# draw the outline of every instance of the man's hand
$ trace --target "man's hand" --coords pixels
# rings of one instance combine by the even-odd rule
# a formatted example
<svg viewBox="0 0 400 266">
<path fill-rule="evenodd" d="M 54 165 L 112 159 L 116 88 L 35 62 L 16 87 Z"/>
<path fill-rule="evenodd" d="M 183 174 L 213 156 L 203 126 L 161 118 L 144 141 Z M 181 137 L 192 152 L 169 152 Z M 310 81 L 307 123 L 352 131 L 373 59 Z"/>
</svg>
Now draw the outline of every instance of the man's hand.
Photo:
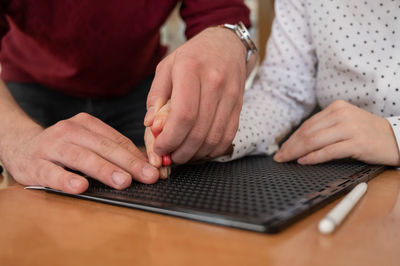
<svg viewBox="0 0 400 266">
<path fill-rule="evenodd" d="M 157 169 L 149 164 L 144 156 L 131 141 L 98 119 L 87 114 L 81 113 L 67 120 L 63 120 L 45 130 L 39 126 L 33 127 L 28 131 L 18 133 L 14 136 L 7 136 L 5 148 L 2 154 L 3 163 L 7 169 L 19 183 L 27 185 L 40 185 L 64 191 L 68 193 L 82 193 L 88 188 L 88 181 L 83 177 L 65 169 L 66 168 L 78 171 L 96 179 L 116 189 L 124 189 L 131 184 L 132 178 L 143 183 L 155 183 L 159 177 L 159 173 Z"/>
<path fill-rule="evenodd" d="M 246 77 L 246 49 L 237 36 L 229 30 L 215 27 L 206 29 L 177 49 L 160 63 L 157 68 L 156 73 L 147 101 L 147 114 L 145 118 L 145 127 L 153 125 L 154 114 L 171 98 L 171 110 L 167 121 L 161 133 L 154 142 L 154 150 L 158 155 L 171 154 L 173 162 L 180 164 L 193 159 L 208 157 L 216 157 L 224 154 L 230 146 L 237 131 Z"/>
<path fill-rule="evenodd" d="M 297 159 L 298 163 L 303 164 L 315 164 L 324 162 L 335 159 L 350 157 L 354 159 L 373 164 L 396 165 L 400 165 L 400 157 L 395 137 L 389 122 L 385 119 L 370 113 L 344 101 L 335 101 L 325 109 L 304 122 L 300 127 L 282 146 L 280 150 L 273 158 L 279 162 L 285 162 Z"/>
</svg>

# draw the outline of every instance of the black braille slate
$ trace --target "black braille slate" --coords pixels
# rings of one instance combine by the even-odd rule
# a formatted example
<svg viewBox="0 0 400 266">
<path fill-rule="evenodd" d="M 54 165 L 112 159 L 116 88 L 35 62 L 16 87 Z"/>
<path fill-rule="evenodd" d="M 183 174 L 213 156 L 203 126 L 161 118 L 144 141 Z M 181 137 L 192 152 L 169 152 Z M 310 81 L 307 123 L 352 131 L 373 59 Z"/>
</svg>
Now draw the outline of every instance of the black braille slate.
<svg viewBox="0 0 400 266">
<path fill-rule="evenodd" d="M 192 219 L 263 232 L 276 232 L 315 209 L 324 205 L 352 188 L 358 183 L 366 181 L 384 169 L 382 166 L 370 166 L 360 162 L 347 160 L 335 161 L 323 164 L 311 166 L 303 166 L 296 163 L 275 163 L 271 157 L 248 157 L 243 159 L 225 163 L 214 162 L 197 165 L 187 165 L 174 168 L 172 176 L 166 180 L 161 180 L 155 184 L 148 185 L 135 182 L 128 188 L 122 191 L 115 190 L 97 181 L 90 179 L 90 185 L 88 191 L 83 195 L 98 198 L 94 200 L 106 201 L 109 203 L 174 215 Z"/>
</svg>

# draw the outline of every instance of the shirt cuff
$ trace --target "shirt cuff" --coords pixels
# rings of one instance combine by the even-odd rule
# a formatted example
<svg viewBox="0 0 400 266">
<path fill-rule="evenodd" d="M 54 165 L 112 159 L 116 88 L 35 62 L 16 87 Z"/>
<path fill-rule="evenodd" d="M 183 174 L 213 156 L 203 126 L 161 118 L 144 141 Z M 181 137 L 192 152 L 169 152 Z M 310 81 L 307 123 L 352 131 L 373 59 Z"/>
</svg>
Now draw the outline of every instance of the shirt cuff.
<svg viewBox="0 0 400 266">
<path fill-rule="evenodd" d="M 264 133 L 263 123 L 261 123 L 261 119 L 258 115 L 254 114 L 252 110 L 246 106 L 243 106 L 242 112 L 240 118 L 239 127 L 237 132 L 233 141 L 233 151 L 231 155 L 223 156 L 214 159 L 214 161 L 223 162 L 231 161 L 237 159 L 241 158 L 248 155 L 270 155 L 277 151 L 279 147 L 272 137 L 266 137 Z"/>
<path fill-rule="evenodd" d="M 393 117 L 386 117 L 386 118 L 389 122 L 391 126 L 395 136 L 397 144 L 397 146 L 400 152 L 400 116 L 395 116 Z"/>
</svg>

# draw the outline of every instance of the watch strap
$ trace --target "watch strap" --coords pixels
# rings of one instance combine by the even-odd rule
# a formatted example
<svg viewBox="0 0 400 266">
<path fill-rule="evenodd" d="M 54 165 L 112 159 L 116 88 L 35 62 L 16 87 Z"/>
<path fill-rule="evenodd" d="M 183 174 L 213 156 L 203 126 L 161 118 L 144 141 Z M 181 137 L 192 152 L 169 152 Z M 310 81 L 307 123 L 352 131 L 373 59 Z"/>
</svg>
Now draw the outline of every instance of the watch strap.
<svg viewBox="0 0 400 266">
<path fill-rule="evenodd" d="M 251 56 L 257 52 L 257 48 L 255 44 L 251 38 L 251 36 L 249 32 L 245 26 L 242 22 L 237 23 L 239 24 L 221 24 L 220 27 L 226 28 L 231 30 L 237 35 L 244 45 L 247 51 L 247 55 L 246 62 L 250 61 Z"/>
</svg>

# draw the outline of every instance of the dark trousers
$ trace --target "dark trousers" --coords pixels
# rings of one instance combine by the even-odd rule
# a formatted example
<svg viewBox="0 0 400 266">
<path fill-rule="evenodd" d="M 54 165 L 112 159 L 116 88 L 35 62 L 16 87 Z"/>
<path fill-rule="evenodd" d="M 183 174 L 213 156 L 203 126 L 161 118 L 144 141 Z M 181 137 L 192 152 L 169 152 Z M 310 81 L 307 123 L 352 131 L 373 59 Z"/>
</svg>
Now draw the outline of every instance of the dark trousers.
<svg viewBox="0 0 400 266">
<path fill-rule="evenodd" d="M 54 91 L 39 84 L 9 82 L 7 85 L 11 93 L 17 102 L 25 112 L 37 122 L 44 127 L 48 127 L 61 120 L 67 119 L 81 112 L 86 112 L 98 118 L 132 140 L 138 146 L 144 146 L 144 129 L 143 122 L 146 111 L 146 98 L 152 82 L 152 76 L 135 88 L 132 89 L 130 93 L 121 97 L 99 100 L 79 98 L 70 96 Z"/>
</svg>

